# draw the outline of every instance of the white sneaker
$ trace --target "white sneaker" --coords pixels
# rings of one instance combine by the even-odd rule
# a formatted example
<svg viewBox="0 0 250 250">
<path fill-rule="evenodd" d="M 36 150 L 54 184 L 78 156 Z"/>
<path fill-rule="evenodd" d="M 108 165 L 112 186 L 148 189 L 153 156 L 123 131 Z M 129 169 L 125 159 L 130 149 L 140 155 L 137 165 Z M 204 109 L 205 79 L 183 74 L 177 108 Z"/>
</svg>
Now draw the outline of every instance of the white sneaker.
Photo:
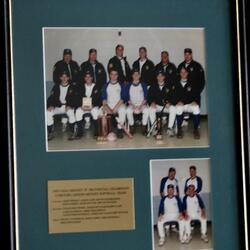
<svg viewBox="0 0 250 250">
<path fill-rule="evenodd" d="M 186 242 L 185 243 L 185 238 L 184 237 L 180 239 L 181 244 L 185 244 Z"/>
<path fill-rule="evenodd" d="M 168 128 L 167 130 L 167 134 L 169 137 L 173 137 L 175 135 L 173 129 Z"/>
<path fill-rule="evenodd" d="M 159 244 L 157 245 L 162 246 L 163 246 L 165 242 L 165 238 L 160 238 L 159 240 Z"/>
<path fill-rule="evenodd" d="M 206 234 L 202 234 L 204 235 L 201 235 L 201 239 L 206 243 L 208 243 L 209 239 L 208 241 L 208 238 Z"/>
<path fill-rule="evenodd" d="M 192 236 L 190 235 L 189 237 L 188 235 L 186 239 L 185 242 L 186 243 L 188 244 L 192 239 Z"/>
</svg>

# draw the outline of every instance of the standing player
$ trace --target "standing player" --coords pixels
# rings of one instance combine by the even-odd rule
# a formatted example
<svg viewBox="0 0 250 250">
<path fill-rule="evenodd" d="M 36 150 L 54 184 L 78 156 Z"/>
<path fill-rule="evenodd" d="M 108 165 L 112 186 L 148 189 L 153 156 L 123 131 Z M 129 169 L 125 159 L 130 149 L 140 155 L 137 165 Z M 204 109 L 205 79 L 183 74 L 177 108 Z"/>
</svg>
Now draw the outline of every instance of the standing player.
<svg viewBox="0 0 250 250">
<path fill-rule="evenodd" d="M 200 122 L 200 98 L 201 90 L 199 86 L 197 88 L 197 85 L 189 80 L 188 73 L 187 69 L 183 67 L 183 68 L 180 69 L 180 81 L 176 83 L 175 88 L 175 92 L 176 92 L 175 96 L 176 100 L 176 114 L 178 131 L 177 134 L 177 138 L 182 138 L 183 136 L 182 126 L 184 114 L 185 112 L 192 113 L 193 117 L 193 121 L 194 129 L 193 133 L 195 139 L 200 139 L 200 134 L 199 130 Z"/>
<path fill-rule="evenodd" d="M 131 81 L 131 70 L 126 58 L 125 56 L 124 58 L 124 46 L 120 44 L 118 44 L 115 49 L 115 51 L 116 55 L 109 60 L 108 65 L 108 70 L 109 74 L 110 74 L 112 70 L 116 70 L 118 72 L 119 78 L 118 76 L 118 81 L 121 83 L 127 83 Z"/>
<path fill-rule="evenodd" d="M 74 112 L 76 96 L 76 84 L 74 83 L 70 83 L 70 78 L 67 72 L 62 72 L 60 76 L 60 84 L 55 84 L 52 90 L 50 95 L 47 100 L 47 122 L 48 136 L 48 140 L 50 140 L 54 138 L 53 130 L 54 130 L 53 126 L 54 124 L 54 115 L 64 114 L 67 115 L 68 119 L 62 119 L 63 126 L 69 121 L 70 135 L 68 139 L 72 141 L 75 137 L 75 116 Z"/>
<path fill-rule="evenodd" d="M 159 240 L 159 246 L 160 246 L 164 245 L 165 239 L 165 235 L 164 224 L 167 223 L 173 222 L 177 222 L 179 226 L 179 239 L 183 244 L 184 242 L 183 236 L 184 234 L 184 218 L 182 212 L 182 206 L 181 201 L 179 197 L 174 195 L 174 186 L 170 183 L 167 187 L 167 195 L 162 198 L 160 203 L 159 210 L 159 214 L 157 226 L 160 239 Z"/>
<path fill-rule="evenodd" d="M 175 168 L 171 167 L 168 172 L 168 176 L 165 177 L 161 179 L 160 188 L 160 193 L 161 197 L 163 197 L 167 195 L 167 186 L 171 184 L 172 185 L 174 186 L 174 195 L 179 196 L 179 192 L 178 181 L 175 177 L 176 176 L 176 172 Z"/>
<path fill-rule="evenodd" d="M 132 75 L 132 79 L 133 79 L 132 83 L 129 83 L 126 89 L 127 89 L 127 96 L 128 106 L 126 111 L 127 115 L 128 122 L 130 127 L 130 133 L 133 134 L 134 132 L 134 115 L 137 115 L 142 114 L 142 134 L 146 136 L 147 130 L 147 125 L 148 121 L 149 111 L 147 104 L 147 87 L 145 83 L 141 81 L 140 80 L 140 73 L 138 69 L 134 69 Z"/>
<path fill-rule="evenodd" d="M 90 72 L 93 77 L 93 82 L 101 89 L 103 86 L 107 81 L 106 72 L 104 67 L 97 59 L 97 50 L 92 48 L 92 49 L 89 50 L 89 56 L 88 60 L 82 63 L 80 67 L 81 71 L 80 73 L 82 78 L 86 73 L 86 72 Z"/>
<path fill-rule="evenodd" d="M 169 53 L 166 51 L 162 51 L 161 54 L 161 62 L 156 65 L 155 68 L 155 72 L 162 71 L 165 73 L 166 77 L 168 80 L 170 84 L 174 84 L 176 82 L 177 78 L 177 70 L 175 64 L 170 62 L 169 59 Z"/>
<path fill-rule="evenodd" d="M 185 182 L 184 193 L 187 194 L 188 188 L 188 186 L 193 185 L 195 187 L 195 191 L 197 194 L 201 192 L 202 188 L 202 181 L 201 177 L 197 176 L 197 173 L 196 166 L 193 166 L 193 165 L 189 167 L 190 178 L 188 178 Z"/>
<path fill-rule="evenodd" d="M 169 114 L 167 135 L 168 134 L 170 136 L 174 136 L 173 126 L 174 126 L 176 115 L 175 107 L 173 101 L 173 94 L 174 88 L 173 90 L 173 85 L 169 84 L 168 81 L 169 80 L 165 81 L 165 75 L 163 71 L 159 71 L 158 73 L 157 71 L 157 84 L 154 84 L 150 87 L 148 95 L 148 102 L 150 106 L 149 111 L 149 116 L 151 124 L 152 125 L 156 119 L 156 115 L 163 110 L 163 113 L 167 113 Z M 161 130 L 157 132 L 161 134 Z"/>
<path fill-rule="evenodd" d="M 191 184 L 191 185 L 188 186 L 188 193 L 183 199 L 183 210 L 185 218 L 185 236 L 184 238 L 186 243 L 189 243 L 192 237 L 191 236 L 191 221 L 193 220 L 197 220 L 200 222 L 201 226 L 201 238 L 204 242 L 208 243 L 207 230 L 207 221 L 206 216 L 205 207 L 204 203 L 201 198 L 195 191 L 195 186 Z"/>
<path fill-rule="evenodd" d="M 124 104 L 126 101 L 126 90 L 125 85 L 119 82 L 118 79 L 118 71 L 113 69 L 110 72 L 110 81 L 106 84 L 104 86 L 102 90 L 102 94 L 103 108 L 107 114 L 113 115 L 113 117 L 118 116 L 119 122 L 117 125 L 117 137 L 119 138 L 123 138 L 122 125 L 123 127 L 125 122 L 126 116 L 126 109 Z"/>
<path fill-rule="evenodd" d="M 72 60 L 72 53 L 71 49 L 64 49 L 63 54 L 63 59 L 59 61 L 54 65 L 53 72 L 53 79 L 54 83 L 59 84 L 60 84 L 60 77 L 62 73 L 63 72 L 67 72 L 67 73 L 69 76 L 71 82 L 77 82 L 78 79 L 77 79 L 79 72 L 79 67 L 78 63 Z"/>
<path fill-rule="evenodd" d="M 100 113 L 100 108 L 102 104 L 101 99 L 101 91 L 98 85 L 94 83 L 93 82 L 93 77 L 92 73 L 87 71 L 84 76 L 84 80 L 80 83 L 79 84 L 77 92 L 77 107 L 76 111 L 77 133 L 76 138 L 79 139 L 82 137 L 83 133 L 83 116 L 85 116 L 84 118 L 85 124 L 89 124 L 90 120 L 86 115 L 90 114 L 93 120 L 94 130 L 94 136 L 97 136 L 98 131 L 98 127 L 97 120 L 101 112 Z"/>
<path fill-rule="evenodd" d="M 147 55 L 147 51 L 146 47 L 140 47 L 139 50 L 139 59 L 134 62 L 133 65 L 133 69 L 139 69 L 139 70 L 141 77 L 141 82 L 145 83 L 148 87 L 151 86 L 152 83 L 154 83 L 154 63 L 150 60 L 148 59 Z"/>
</svg>

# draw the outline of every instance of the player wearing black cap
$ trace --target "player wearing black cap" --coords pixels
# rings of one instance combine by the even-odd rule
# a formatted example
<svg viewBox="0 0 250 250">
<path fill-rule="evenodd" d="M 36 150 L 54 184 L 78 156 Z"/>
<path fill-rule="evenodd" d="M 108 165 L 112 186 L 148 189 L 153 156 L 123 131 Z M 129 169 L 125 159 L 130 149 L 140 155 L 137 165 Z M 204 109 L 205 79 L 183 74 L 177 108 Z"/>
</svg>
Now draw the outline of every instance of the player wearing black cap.
<svg viewBox="0 0 250 250">
<path fill-rule="evenodd" d="M 92 74 L 93 78 L 93 82 L 97 84 L 97 86 L 101 89 L 103 86 L 107 81 L 106 72 L 104 67 L 101 63 L 97 61 L 97 50 L 92 48 L 92 49 L 89 50 L 89 56 L 88 60 L 82 63 L 80 67 L 81 71 L 80 72 L 80 78 L 82 78 L 84 76 L 86 72 L 90 72 Z"/>
<path fill-rule="evenodd" d="M 177 76 L 177 69 L 174 63 L 171 63 L 169 60 L 169 53 L 166 51 L 162 51 L 161 54 L 161 62 L 156 65 L 155 68 L 155 72 L 162 71 L 165 73 L 166 77 L 166 78 L 170 84 L 174 84 L 176 82 Z"/>
<path fill-rule="evenodd" d="M 70 140 L 74 139 L 75 137 L 75 115 L 74 110 L 76 106 L 76 83 L 70 83 L 70 78 L 68 72 L 62 72 L 60 75 L 60 84 L 55 84 L 52 90 L 50 95 L 47 100 L 47 122 L 48 136 L 48 140 L 50 140 L 54 138 L 53 128 L 54 122 L 54 115 L 64 114 L 67 115 L 68 119 L 62 119 L 62 123 L 65 124 L 69 121 L 70 134 L 69 139 Z"/>
<path fill-rule="evenodd" d="M 118 44 L 115 49 L 115 51 L 116 55 L 109 60 L 108 65 L 108 70 L 109 74 L 110 74 L 112 70 L 116 70 L 118 73 L 118 81 L 121 83 L 129 83 L 127 82 L 131 81 L 131 70 L 126 57 L 124 57 L 124 46 L 120 44 Z"/>
<path fill-rule="evenodd" d="M 199 86 L 198 85 L 198 88 L 196 83 L 190 80 L 188 76 L 189 74 L 186 68 L 184 67 L 180 69 L 180 79 L 175 85 L 175 91 L 176 113 L 176 117 L 178 130 L 177 134 L 177 138 L 182 138 L 183 136 L 182 126 L 183 118 L 183 113 L 188 112 L 186 113 L 191 113 L 193 117 L 194 131 L 194 138 L 199 140 L 200 136 L 199 128 L 200 124 L 200 98 L 201 90 Z"/>
<path fill-rule="evenodd" d="M 72 82 L 76 82 L 79 72 L 79 67 L 78 63 L 72 60 L 72 53 L 71 49 L 64 49 L 63 54 L 63 59 L 59 61 L 54 65 L 53 72 L 53 82 L 59 84 L 60 82 L 60 76 L 62 72 L 67 72 L 70 78 L 71 83 Z"/>
<path fill-rule="evenodd" d="M 80 139 L 82 137 L 83 133 L 83 122 L 85 122 L 85 126 L 87 130 L 90 126 L 90 117 L 85 115 L 91 115 L 92 119 L 93 119 L 94 131 L 94 136 L 97 136 L 98 130 L 98 126 L 97 121 L 98 117 L 101 113 L 100 108 L 102 104 L 101 95 L 101 90 L 99 86 L 93 82 L 93 77 L 92 73 L 87 71 L 85 73 L 81 82 L 79 82 L 76 99 L 77 105 L 76 114 L 77 132 L 76 139 Z"/>
<path fill-rule="evenodd" d="M 149 86 L 154 82 L 154 63 L 150 60 L 148 59 L 147 54 L 147 49 L 144 47 L 140 47 L 139 50 L 139 57 L 133 64 L 133 69 L 139 69 L 139 70 L 141 77 L 141 82 L 145 83 L 148 87 Z"/>
<path fill-rule="evenodd" d="M 153 84 L 149 89 L 148 96 L 148 104 L 150 105 L 149 112 L 149 116 L 151 124 L 151 125 L 155 122 L 157 113 L 161 112 L 165 113 L 169 113 L 168 126 L 167 134 L 172 137 L 174 134 L 173 128 L 176 116 L 175 105 L 173 96 L 174 92 L 174 85 L 171 85 L 166 78 L 164 73 L 163 71 L 159 71 L 158 73 L 157 71 L 157 84 Z M 161 134 L 161 130 L 160 132 L 158 128 L 158 134 L 162 135 Z M 160 126 L 161 128 L 161 123 Z"/>
</svg>

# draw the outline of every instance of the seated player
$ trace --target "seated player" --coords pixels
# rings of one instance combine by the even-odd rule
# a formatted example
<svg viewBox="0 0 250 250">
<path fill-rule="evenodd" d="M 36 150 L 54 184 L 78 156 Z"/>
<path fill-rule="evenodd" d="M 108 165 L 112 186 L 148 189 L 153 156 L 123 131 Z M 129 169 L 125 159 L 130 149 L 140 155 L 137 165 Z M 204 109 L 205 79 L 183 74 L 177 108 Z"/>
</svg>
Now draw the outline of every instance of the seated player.
<svg viewBox="0 0 250 250">
<path fill-rule="evenodd" d="M 189 170 L 190 176 L 185 182 L 184 193 L 187 194 L 189 184 L 190 185 L 194 185 L 195 187 L 195 191 L 196 193 L 200 193 L 202 189 L 202 181 L 201 177 L 197 176 L 197 173 L 196 166 L 193 166 L 193 165 L 189 167 Z"/>
<path fill-rule="evenodd" d="M 201 198 L 195 191 L 195 186 L 191 184 L 191 185 L 188 186 L 188 193 L 183 199 L 183 210 L 185 218 L 185 224 L 184 222 L 185 231 L 185 235 L 184 237 L 185 243 L 189 243 L 192 238 L 191 235 L 191 221 L 196 220 L 200 221 L 201 227 L 201 238 L 204 242 L 208 242 L 207 231 L 207 222 L 205 208 L 204 204 Z"/>
<path fill-rule="evenodd" d="M 160 193 L 161 197 L 163 197 L 167 195 L 167 186 L 170 184 L 174 186 L 174 195 L 180 196 L 179 195 L 179 191 L 178 180 L 175 178 L 176 172 L 175 168 L 171 167 L 170 167 L 168 172 L 168 176 L 165 177 L 161 179 L 160 188 Z"/>
<path fill-rule="evenodd" d="M 138 69 L 134 69 L 132 72 L 132 79 L 133 79 L 132 83 L 128 84 L 127 89 L 127 96 L 128 106 L 126 111 L 127 115 L 128 122 L 130 127 L 130 133 L 133 134 L 134 132 L 134 115 L 137 115 L 142 114 L 142 134 L 145 135 L 147 134 L 147 125 L 149 112 L 147 104 L 147 85 L 144 83 L 140 81 L 140 73 Z"/>
<path fill-rule="evenodd" d="M 101 103 L 102 105 L 101 98 L 101 91 L 98 85 L 94 83 L 93 82 L 93 76 L 91 72 L 87 71 L 84 76 L 84 80 L 81 82 L 79 84 L 77 92 L 77 103 L 78 103 L 76 111 L 77 132 L 76 139 L 80 139 L 82 137 L 83 133 L 83 122 L 85 122 L 85 128 L 88 129 L 90 125 L 90 117 L 85 115 L 89 115 L 91 116 L 93 120 L 94 130 L 94 136 L 97 136 L 98 130 L 97 119 L 101 112 L 100 111 Z"/>
<path fill-rule="evenodd" d="M 194 131 L 193 131 L 195 140 L 196 139 L 200 139 L 200 134 L 199 130 L 200 122 L 200 98 L 201 92 L 202 90 L 192 82 L 188 79 L 188 72 L 186 68 L 183 66 L 180 70 L 180 79 L 178 83 L 177 83 L 175 87 L 176 97 L 176 114 L 178 131 L 177 134 L 177 138 L 182 138 L 183 136 L 182 126 L 183 118 L 184 113 L 191 113 L 193 116 Z"/>
<path fill-rule="evenodd" d="M 54 116 L 57 115 L 61 114 L 61 115 L 65 114 L 68 118 L 68 119 L 66 118 L 62 119 L 63 126 L 65 126 L 69 120 L 69 125 L 70 133 L 69 140 L 73 140 L 75 137 L 75 116 L 74 112 L 75 104 L 76 84 L 74 83 L 70 83 L 70 78 L 68 72 L 62 72 L 60 75 L 60 82 L 59 84 L 55 84 L 52 90 L 50 95 L 47 100 L 47 122 L 48 136 L 48 140 L 52 140 L 54 137 L 54 132 L 53 134 L 54 126 Z"/>
<path fill-rule="evenodd" d="M 179 238 L 182 243 L 185 241 L 183 241 L 184 229 L 184 218 L 182 212 L 182 206 L 181 201 L 179 197 L 174 195 L 174 186 L 170 183 L 167 187 L 167 195 L 162 198 L 160 203 L 159 210 L 159 216 L 157 225 L 159 237 L 160 237 L 159 242 L 159 246 L 160 246 L 164 245 L 165 239 L 165 233 L 164 224 L 167 223 L 177 222 L 179 226 Z"/>
<path fill-rule="evenodd" d="M 173 86 L 175 85 L 170 85 L 165 78 L 165 75 L 163 71 L 158 71 L 157 74 L 157 84 L 153 84 L 150 88 L 148 94 L 148 102 L 150 106 L 149 111 L 149 116 L 151 124 L 152 125 L 153 125 L 156 119 L 156 113 L 163 112 L 163 113 L 167 113 L 169 114 L 167 135 L 168 134 L 170 136 L 174 136 L 174 132 L 173 127 L 175 122 L 176 114 L 175 107 L 173 101 Z M 161 134 L 162 133 L 158 128 L 157 134 Z"/>
<path fill-rule="evenodd" d="M 104 111 L 108 114 L 114 116 L 112 117 L 117 117 L 118 115 L 117 130 L 117 137 L 119 138 L 123 138 L 123 136 L 122 125 L 123 127 L 125 122 L 126 116 L 126 108 L 124 104 L 126 100 L 126 89 L 124 84 L 119 82 L 118 79 L 118 71 L 111 68 L 110 73 L 110 81 L 104 85 L 104 86 L 102 90 L 102 102 Z"/>
</svg>

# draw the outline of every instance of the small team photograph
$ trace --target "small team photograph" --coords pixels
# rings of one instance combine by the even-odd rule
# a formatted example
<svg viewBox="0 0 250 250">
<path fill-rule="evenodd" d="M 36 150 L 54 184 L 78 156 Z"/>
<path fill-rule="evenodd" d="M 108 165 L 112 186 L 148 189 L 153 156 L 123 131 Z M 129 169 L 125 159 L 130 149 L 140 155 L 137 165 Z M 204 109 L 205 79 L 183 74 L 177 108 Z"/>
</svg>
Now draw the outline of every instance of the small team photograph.
<svg viewBox="0 0 250 250">
<path fill-rule="evenodd" d="M 211 192 L 210 169 L 210 160 L 206 158 L 188 159 L 150 160 L 151 201 L 152 231 L 152 238 L 153 250 L 213 250 L 212 231 L 212 217 Z"/>
<path fill-rule="evenodd" d="M 209 143 L 208 135 L 207 82 L 205 51 L 205 30 L 201 28 L 52 28 L 43 28 L 44 99 L 46 145 L 48 151 L 79 150 L 124 149 L 190 147 L 207 147 Z"/>
</svg>

